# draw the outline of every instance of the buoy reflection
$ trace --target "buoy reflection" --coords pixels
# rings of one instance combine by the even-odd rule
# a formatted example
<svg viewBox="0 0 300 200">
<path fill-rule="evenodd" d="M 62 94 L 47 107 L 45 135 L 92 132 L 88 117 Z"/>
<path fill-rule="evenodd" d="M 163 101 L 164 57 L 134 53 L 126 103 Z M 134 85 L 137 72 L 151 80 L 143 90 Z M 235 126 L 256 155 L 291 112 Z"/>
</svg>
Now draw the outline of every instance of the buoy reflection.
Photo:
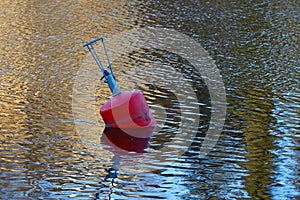
<svg viewBox="0 0 300 200">
<path fill-rule="evenodd" d="M 107 149 L 116 155 L 128 155 L 134 153 L 144 153 L 147 148 L 149 144 L 150 139 L 153 134 L 155 127 L 148 127 L 144 128 L 128 128 L 124 129 L 114 128 L 105 128 L 102 135 L 101 142 L 105 144 L 110 148 Z"/>
</svg>

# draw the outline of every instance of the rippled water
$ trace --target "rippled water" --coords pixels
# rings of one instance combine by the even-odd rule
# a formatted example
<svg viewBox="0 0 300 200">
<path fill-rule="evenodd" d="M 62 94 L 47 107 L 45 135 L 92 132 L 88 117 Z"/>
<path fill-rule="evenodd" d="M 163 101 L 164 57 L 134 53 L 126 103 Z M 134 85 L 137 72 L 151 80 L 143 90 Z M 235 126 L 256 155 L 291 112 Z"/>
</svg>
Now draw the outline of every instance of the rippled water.
<svg viewBox="0 0 300 200">
<path fill-rule="evenodd" d="M 47 1 L 0 1 L 1 10 L 0 129 L 0 199 L 185 199 L 296 199 L 300 197 L 299 174 L 300 101 L 299 20 L 300 6 L 298 1 L 279 2 L 269 1 L 235 1 L 231 2 L 211 1 L 192 1 L 188 2 L 160 1 L 103 1 L 99 2 L 79 1 L 53 2 Z M 95 109 L 96 121 L 82 121 L 77 124 L 74 114 L 74 96 L 78 91 L 73 89 L 79 76 L 87 77 L 97 75 L 97 67 L 91 65 L 91 70 L 84 71 L 93 61 L 82 45 L 92 38 L 102 35 L 107 38 L 132 28 L 148 26 L 173 29 L 192 38 L 204 47 L 215 61 L 220 71 L 226 89 L 227 105 L 226 121 L 221 135 L 215 148 L 204 158 L 199 158 L 199 150 L 211 118 L 211 101 L 209 92 L 201 74 L 197 74 L 189 62 L 179 56 L 169 52 L 151 48 L 139 48 L 120 56 L 113 64 L 119 84 L 123 90 L 139 89 L 143 92 L 158 122 L 158 126 L 148 144 L 147 152 L 161 154 L 163 162 L 155 157 L 140 155 L 122 155 L 103 141 L 104 126 L 98 113 L 99 107 L 109 99 L 110 93 L 104 84 L 96 80 L 95 92 L 88 83 L 82 84 L 80 89 L 93 92 L 80 110 Z M 183 115 L 190 121 L 200 119 L 198 129 L 185 129 L 191 136 L 186 139 L 191 145 L 183 155 L 177 156 L 176 151 L 182 149 L 183 139 L 177 138 Z M 199 112 L 189 112 L 190 107 L 183 105 L 181 96 L 189 98 L 189 102 L 198 108 Z M 194 91 L 195 97 L 188 95 L 181 81 L 186 81 Z M 181 92 L 175 93 L 168 89 L 170 82 Z M 153 84 L 152 80 L 160 80 L 163 76 L 166 81 L 162 84 Z M 172 82 L 175 73 L 182 74 L 182 79 Z M 113 172 L 108 173 L 111 167 L 118 168 L 116 179 Z M 163 147 L 172 144 L 168 150 L 162 151 Z M 155 69 L 152 64 L 164 66 Z M 79 128 L 84 131 L 83 135 L 78 133 Z M 107 46 L 113 50 L 115 46 Z M 183 108 L 188 110 L 182 113 Z"/>
</svg>

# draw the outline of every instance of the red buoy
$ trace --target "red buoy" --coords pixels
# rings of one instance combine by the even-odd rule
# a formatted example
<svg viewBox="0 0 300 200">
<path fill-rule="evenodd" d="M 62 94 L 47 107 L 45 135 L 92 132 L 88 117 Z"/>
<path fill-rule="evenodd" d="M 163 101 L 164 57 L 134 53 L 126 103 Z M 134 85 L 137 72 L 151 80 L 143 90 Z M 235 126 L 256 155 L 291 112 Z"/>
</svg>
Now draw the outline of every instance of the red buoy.
<svg viewBox="0 0 300 200">
<path fill-rule="evenodd" d="M 151 127 L 155 126 L 156 121 L 151 114 L 150 110 L 144 97 L 142 93 L 138 91 L 124 92 L 120 92 L 113 73 L 111 64 L 109 59 L 107 53 L 103 38 L 98 38 L 83 45 L 89 50 L 103 74 L 104 82 L 108 83 L 108 85 L 112 93 L 112 98 L 106 103 L 103 106 L 100 110 L 100 113 L 105 123 L 107 128 L 117 128 L 121 129 L 128 128 L 140 128 Z M 102 41 L 104 52 L 105 52 L 110 72 L 102 66 L 102 64 L 92 44 L 98 41 Z"/>
</svg>

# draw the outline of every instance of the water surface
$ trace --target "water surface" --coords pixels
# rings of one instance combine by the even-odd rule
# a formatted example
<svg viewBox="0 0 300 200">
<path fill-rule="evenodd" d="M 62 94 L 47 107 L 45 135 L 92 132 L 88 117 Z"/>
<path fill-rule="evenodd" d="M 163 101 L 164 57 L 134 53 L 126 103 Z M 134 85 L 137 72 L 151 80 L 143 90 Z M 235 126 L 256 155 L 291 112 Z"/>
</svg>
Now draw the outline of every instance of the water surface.
<svg viewBox="0 0 300 200">
<path fill-rule="evenodd" d="M 29 1 L 1 1 L 1 17 L 0 122 L 0 186 L 0 199 L 194 199 L 296 199 L 300 197 L 299 174 L 300 97 L 299 80 L 300 76 L 299 49 L 299 1 L 290 1 L 282 3 L 270 1 L 235 1 L 231 2 L 209 1 L 191 1 L 187 2 L 165 1 L 103 1 L 99 2 L 77 1 L 56 2 L 27 0 Z M 183 85 L 177 84 L 183 94 L 175 94 L 167 89 L 167 85 L 154 85 L 147 82 L 150 76 L 163 76 L 170 80 L 172 74 L 167 69 L 180 72 L 194 88 L 197 99 L 191 98 L 191 102 L 199 106 L 200 113 L 190 113 L 190 119 L 200 119 L 199 128 L 188 151 L 180 157 L 175 157 L 172 151 L 162 152 L 167 161 L 161 164 L 159 160 L 146 158 L 142 156 L 121 158 L 106 145 L 100 142 L 104 126 L 99 115 L 97 125 L 101 128 L 95 131 L 89 142 L 83 141 L 76 128 L 72 108 L 73 87 L 81 67 L 87 63 L 86 58 L 91 59 L 82 45 L 88 40 L 102 35 L 108 37 L 133 28 L 148 26 L 170 28 L 187 35 L 202 45 L 215 61 L 221 73 L 226 90 L 227 106 L 226 120 L 223 131 L 215 148 L 206 157 L 199 159 L 198 152 L 210 119 L 210 96 L 200 74 L 189 76 L 193 69 L 187 61 L 171 53 L 157 49 L 137 49 L 129 54 L 125 54 L 113 62 L 118 80 L 126 90 L 138 89 L 143 92 L 158 122 L 158 126 L 164 128 L 153 133 L 147 151 L 157 152 L 175 138 L 180 126 L 180 102 L 177 95 L 185 95 Z M 100 80 L 91 101 L 98 109 L 111 96 L 108 90 Z M 158 69 L 159 73 L 147 74 L 147 67 L 154 62 L 161 63 L 166 67 Z M 118 164 L 118 159 L 120 163 L 117 178 L 108 178 L 108 170 Z M 133 69 L 137 69 L 133 75 L 129 73 Z M 180 148 L 180 144 L 173 149 Z"/>
</svg>

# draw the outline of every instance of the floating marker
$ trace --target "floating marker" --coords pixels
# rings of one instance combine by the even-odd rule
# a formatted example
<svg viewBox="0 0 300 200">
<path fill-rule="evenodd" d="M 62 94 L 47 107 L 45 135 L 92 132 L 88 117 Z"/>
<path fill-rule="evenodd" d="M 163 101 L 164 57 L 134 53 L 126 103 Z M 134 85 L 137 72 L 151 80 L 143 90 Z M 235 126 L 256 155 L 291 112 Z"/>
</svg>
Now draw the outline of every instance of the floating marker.
<svg viewBox="0 0 300 200">
<path fill-rule="evenodd" d="M 104 82 L 107 83 L 112 93 L 111 99 L 106 103 L 103 106 L 100 110 L 100 113 L 106 125 L 106 128 L 116 128 L 120 129 L 133 128 L 138 128 L 155 127 L 156 121 L 153 117 L 146 101 L 143 95 L 140 91 L 121 92 L 116 82 L 115 78 L 109 58 L 106 49 L 103 38 L 101 37 L 84 44 L 84 47 L 87 47 L 100 69 L 103 75 L 102 79 L 105 78 Z M 103 67 L 99 57 L 96 52 L 92 44 L 98 41 L 101 41 L 103 46 L 104 51 L 107 59 L 108 67 L 107 69 Z"/>
</svg>

